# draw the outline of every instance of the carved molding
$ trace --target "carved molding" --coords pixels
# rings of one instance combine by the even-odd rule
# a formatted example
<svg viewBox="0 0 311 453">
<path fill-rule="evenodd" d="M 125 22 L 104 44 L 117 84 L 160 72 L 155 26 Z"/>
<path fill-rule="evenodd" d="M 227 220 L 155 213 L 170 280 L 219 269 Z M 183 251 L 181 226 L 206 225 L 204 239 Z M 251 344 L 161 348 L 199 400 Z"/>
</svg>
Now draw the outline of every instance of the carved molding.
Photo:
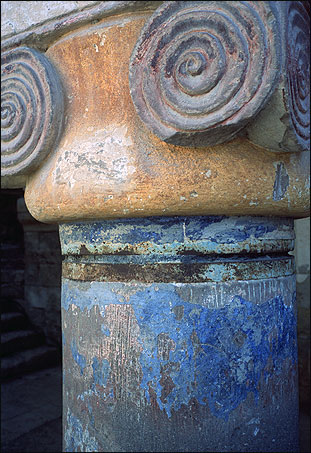
<svg viewBox="0 0 311 453">
<path fill-rule="evenodd" d="M 28 174 L 35 169 L 55 146 L 62 130 L 64 104 L 62 88 L 57 72 L 47 58 L 36 50 L 24 47 L 20 47 L 2 54 L 1 60 L 1 176 L 22 175 Z"/>
<path fill-rule="evenodd" d="M 180 145 L 195 146 L 209 146 L 225 142 L 232 138 L 253 119 L 268 101 L 278 82 L 281 68 L 280 41 L 281 35 L 275 7 L 268 2 L 184 1 L 186 2 L 166 2 L 154 12 L 143 28 L 131 57 L 129 76 L 131 95 L 139 116 L 151 131 L 164 141 Z"/>
</svg>

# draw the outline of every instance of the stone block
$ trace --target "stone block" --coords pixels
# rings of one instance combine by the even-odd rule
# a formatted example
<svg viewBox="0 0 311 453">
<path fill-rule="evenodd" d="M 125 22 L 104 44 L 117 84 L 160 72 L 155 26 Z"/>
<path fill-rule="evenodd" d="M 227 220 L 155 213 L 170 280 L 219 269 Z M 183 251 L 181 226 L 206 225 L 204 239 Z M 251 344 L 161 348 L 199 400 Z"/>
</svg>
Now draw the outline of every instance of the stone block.
<svg viewBox="0 0 311 453">
<path fill-rule="evenodd" d="M 27 231 L 29 232 L 25 232 L 25 258 L 28 263 L 33 261 L 41 263 L 51 263 L 49 264 L 58 263 L 61 267 L 61 255 L 60 244 L 58 235 L 58 231 L 46 232 L 31 232 Z"/>
<path fill-rule="evenodd" d="M 46 2 L 30 1 L 26 3 L 23 1 L 3 1 L 2 4 L 1 25 L 3 36 L 10 36 L 24 31 L 48 20 L 63 16 L 66 14 L 81 10 L 84 8 L 98 2 L 92 1 L 52 1 Z"/>
<path fill-rule="evenodd" d="M 41 263 L 38 261 L 29 260 L 25 268 L 25 284 L 38 287 L 60 287 L 61 271 L 61 266 L 57 264 L 51 263 Z"/>
<path fill-rule="evenodd" d="M 24 281 L 24 271 L 23 269 L 19 269 L 5 268 L 5 267 L 1 269 L 1 282 L 4 283 L 9 283 L 13 285 L 22 285 Z"/>
<path fill-rule="evenodd" d="M 61 340 L 60 317 L 60 287 L 53 286 L 49 287 L 30 285 L 25 285 L 25 299 L 23 306 L 33 325 L 43 331 L 45 335 L 48 344 L 60 344 Z"/>
<path fill-rule="evenodd" d="M 39 275 L 39 280 L 41 285 L 44 286 L 53 287 L 57 287 L 58 291 L 60 289 L 61 281 L 61 266 L 57 264 L 50 264 L 46 263 L 48 264 L 40 264 Z"/>
<path fill-rule="evenodd" d="M 33 260 L 26 260 L 25 273 L 25 284 L 27 285 L 31 285 L 36 286 L 40 285 L 38 278 L 39 270 L 39 263 Z"/>
<path fill-rule="evenodd" d="M 6 283 L 2 283 L 1 286 L 1 296 L 4 298 L 15 298 L 13 299 L 19 298 L 23 298 L 24 294 L 24 290 L 23 285 L 18 285 Z"/>
<path fill-rule="evenodd" d="M 57 251 L 60 257 L 60 243 L 59 239 L 58 228 L 56 227 L 55 231 L 44 232 L 40 232 L 39 235 L 39 247 L 40 253 L 46 254 L 52 252 Z"/>
<path fill-rule="evenodd" d="M 37 253 L 39 252 L 40 244 L 40 239 L 39 232 L 28 231 L 24 231 L 24 241 L 25 253 L 28 254 L 33 253 L 33 252 Z"/>
<path fill-rule="evenodd" d="M 296 279 L 297 287 L 296 292 L 297 290 L 297 300 L 298 306 L 300 306 L 310 310 L 310 273 L 309 275 L 303 274 L 297 274 Z"/>
<path fill-rule="evenodd" d="M 60 288 L 52 287 L 40 287 L 29 285 L 25 285 L 25 299 L 27 304 L 28 302 L 30 306 L 38 308 L 48 309 L 50 302 L 55 300 L 60 301 Z"/>
</svg>

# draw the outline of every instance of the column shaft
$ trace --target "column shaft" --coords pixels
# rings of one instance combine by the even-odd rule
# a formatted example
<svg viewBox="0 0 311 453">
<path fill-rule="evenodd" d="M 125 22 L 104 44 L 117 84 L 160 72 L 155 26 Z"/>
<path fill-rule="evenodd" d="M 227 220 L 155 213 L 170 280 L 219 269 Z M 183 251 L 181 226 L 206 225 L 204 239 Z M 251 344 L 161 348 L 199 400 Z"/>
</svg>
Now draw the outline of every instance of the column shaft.
<svg viewBox="0 0 311 453">
<path fill-rule="evenodd" d="M 63 255 L 62 312 L 64 372 L 64 451 L 298 451 L 297 440 L 298 413 L 296 320 L 294 262 L 286 252 L 293 247 L 292 220 L 260 218 L 219 216 L 213 217 L 131 219 L 60 225 L 60 233 Z"/>
</svg>

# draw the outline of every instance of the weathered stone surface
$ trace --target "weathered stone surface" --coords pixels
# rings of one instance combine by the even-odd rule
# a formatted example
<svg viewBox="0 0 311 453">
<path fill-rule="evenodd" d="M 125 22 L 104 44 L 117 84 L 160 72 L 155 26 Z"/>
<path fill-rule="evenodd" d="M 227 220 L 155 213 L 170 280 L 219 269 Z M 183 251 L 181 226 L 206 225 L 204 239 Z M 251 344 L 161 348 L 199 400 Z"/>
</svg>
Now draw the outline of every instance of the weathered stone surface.
<svg viewBox="0 0 311 453">
<path fill-rule="evenodd" d="M 259 450 L 263 444 L 262 436 L 271 439 L 277 417 L 282 426 L 278 431 L 278 445 L 283 451 L 295 449 L 296 429 L 291 429 L 289 413 L 296 424 L 296 413 L 291 412 L 297 403 L 295 358 L 295 321 L 294 280 L 291 259 L 286 257 L 244 258 L 227 261 L 183 254 L 167 261 L 162 257 L 144 266 L 136 256 L 96 256 L 108 251 L 104 236 L 92 235 L 101 241 L 80 247 L 78 257 L 66 261 L 64 268 L 64 351 L 69 372 L 65 378 L 67 409 L 64 413 L 68 449 L 103 449 L 108 435 L 111 448 L 128 449 L 129 441 L 146 449 L 145 436 L 129 436 L 143 426 L 144 433 L 151 433 L 149 446 L 155 449 L 169 441 L 172 449 L 214 448 L 220 436 L 212 437 L 217 432 L 225 432 L 223 450 L 230 442 L 240 447 L 241 437 L 238 427 L 248 414 L 250 423 L 245 428 L 245 443 Z M 149 14 L 145 13 L 106 19 L 89 29 L 67 35 L 46 52 L 59 71 L 67 96 L 67 126 L 59 147 L 34 171 L 27 184 L 26 198 L 42 219 L 53 222 L 62 220 L 171 214 L 241 213 L 297 216 L 306 211 L 308 180 L 306 169 L 307 154 L 276 157 L 242 137 L 226 145 L 196 149 L 166 144 L 150 133 L 137 116 L 131 100 L 127 76 L 129 58 L 142 26 Z M 35 245 L 30 252 L 40 261 L 29 270 L 27 291 L 33 299 L 32 311 L 46 329 L 52 329 L 56 298 L 49 275 L 55 275 L 55 267 L 43 257 L 42 236 L 36 223 L 34 230 Z M 280 219 L 282 238 L 267 237 L 272 231 L 254 228 L 248 238 L 245 228 L 236 228 L 243 239 L 220 243 L 216 234 L 217 253 L 227 250 L 257 253 L 263 246 L 255 241 L 262 232 L 269 243 L 265 251 L 285 252 L 294 240 Z M 227 369 L 212 347 L 206 346 L 203 336 L 206 331 L 215 333 L 221 344 L 230 337 L 232 343 L 223 345 L 229 358 Z M 182 374 L 175 364 L 186 349 L 189 354 L 181 363 L 189 365 L 187 377 L 194 371 L 198 385 L 183 392 Z M 196 217 L 195 226 L 174 231 L 174 244 L 179 237 L 190 239 L 197 231 L 206 232 Z M 244 319 L 245 309 L 254 321 L 247 331 L 234 335 L 237 320 Z M 249 382 L 241 376 L 249 350 L 260 371 L 248 370 Z M 233 371 L 238 368 L 230 346 L 241 351 L 238 381 Z M 150 355 L 154 354 L 154 369 L 143 369 Z M 142 235 L 130 250 L 143 250 Z M 259 425 L 252 415 L 256 409 L 265 421 Z M 109 250 L 115 252 L 119 245 L 115 234 Z M 97 392 L 104 391 L 97 408 L 98 395 L 92 395 L 93 383 Z M 116 423 L 129 428 L 116 436 Z M 208 363 L 210 375 L 204 384 L 197 375 L 205 376 Z M 225 324 L 219 330 L 210 322 L 214 319 Z M 260 403 L 250 400 L 256 390 L 260 395 Z M 275 336 L 284 349 L 273 349 Z M 188 436 L 178 435 L 186 423 Z M 257 358 L 271 347 L 270 356 Z M 273 365 L 282 370 L 280 375 L 274 375 Z M 194 252 L 188 242 L 183 252 Z M 46 315 L 43 311 L 47 300 L 50 308 Z M 251 343 L 256 335 L 261 347 Z M 130 233 L 121 221 L 124 235 Z M 221 336 L 230 323 L 228 335 Z M 218 388 L 210 392 L 211 382 Z M 74 244 L 69 244 L 68 251 L 72 253 Z M 263 321 L 258 332 L 258 318 Z M 84 308 L 90 301 L 91 311 Z M 227 224 L 222 231 L 231 231 Z M 110 422 L 103 426 L 103 417 Z M 186 329 L 193 325 L 194 333 Z"/>
<path fill-rule="evenodd" d="M 1 26 L 2 36 L 5 37 L 20 33 L 39 24 L 55 18 L 61 17 L 67 14 L 72 14 L 77 11 L 99 3 L 98 1 L 46 1 L 42 2 L 38 1 L 13 1 L 2 1 L 1 6 L 2 10 L 1 17 Z"/>
<path fill-rule="evenodd" d="M 99 268 L 109 262 L 111 270 L 123 262 L 136 262 L 141 271 L 125 280 L 123 275 L 115 275 L 106 281 L 95 276 L 89 280 L 87 272 L 77 275 L 74 268 L 69 269 L 62 281 L 62 306 L 64 374 L 64 451 L 71 451 L 289 451 L 298 451 L 297 434 L 298 411 L 295 276 L 283 267 L 279 274 L 272 276 L 273 258 L 265 255 L 264 275 L 253 271 L 249 260 L 245 262 L 252 274 L 251 281 L 232 273 L 226 274 L 226 255 L 213 257 L 212 263 L 222 265 L 222 269 L 201 279 L 186 282 L 174 274 L 174 263 L 201 264 L 208 261 L 210 252 L 218 243 L 232 248 L 254 238 L 262 243 L 260 257 L 249 251 L 235 257 L 242 267 L 248 253 L 257 264 L 262 260 L 265 244 L 293 231 L 286 220 L 207 217 L 197 218 L 128 219 L 122 222 L 118 220 L 62 226 L 60 234 L 66 264 L 84 264 Z M 144 280 L 144 269 L 151 263 L 168 263 L 165 282 L 156 280 L 157 276 L 150 273 L 148 282 Z M 193 248 L 181 250 L 178 246 L 182 240 L 192 242 Z M 113 254 L 111 245 L 116 247 Z"/>
<path fill-rule="evenodd" d="M 60 233 L 63 256 L 63 277 L 77 281 L 124 282 L 138 281 L 142 283 L 159 282 L 197 283 L 212 282 L 220 282 L 288 276 L 294 273 L 294 257 L 286 256 L 286 252 L 293 248 L 293 223 L 292 219 L 252 217 L 220 217 L 155 218 L 115 220 L 89 223 L 67 224 L 60 225 Z M 254 254 L 260 254 L 260 258 L 254 258 Z M 273 257 L 265 255 L 273 252 Z"/>
<path fill-rule="evenodd" d="M 1 176 L 16 176 L 25 175 L 34 170 L 46 157 L 57 144 L 63 124 L 63 98 L 62 87 L 58 76 L 52 65 L 46 57 L 33 49 L 22 47 L 2 53 L 1 59 Z"/>
<path fill-rule="evenodd" d="M 64 382 L 64 451 L 233 451 L 297 451 L 298 402 L 296 384 L 297 368 L 294 307 L 287 307 L 282 300 L 285 294 L 275 281 L 270 285 L 278 290 L 278 296 L 250 301 L 247 296 L 235 296 L 234 290 L 227 293 L 228 303 L 221 307 L 209 306 L 199 294 L 200 290 L 189 300 L 189 294 L 194 285 L 185 289 L 184 284 L 132 284 L 92 282 L 74 282 L 63 279 L 63 308 L 62 306 L 65 369 Z M 261 280 L 246 284 L 251 294 L 262 284 Z M 214 297 L 214 291 L 205 287 L 205 294 Z"/>
<path fill-rule="evenodd" d="M 282 3 L 279 9 L 283 47 L 281 78 L 277 89 L 269 101 L 267 106 L 247 129 L 248 136 L 250 140 L 266 148 L 280 152 L 295 152 L 303 150 L 310 150 L 310 8 L 307 2 L 291 1 Z"/>
<path fill-rule="evenodd" d="M 100 22 L 70 33 L 50 46 L 46 54 L 58 70 L 66 93 L 66 127 L 63 138 L 55 151 L 41 163 L 40 170 L 24 170 L 33 172 L 27 180 L 26 201 L 31 212 L 39 221 L 48 222 L 115 217 L 161 215 L 215 215 L 221 213 L 228 215 L 289 215 L 295 217 L 303 217 L 309 214 L 309 179 L 308 168 L 310 156 L 308 152 L 297 156 L 277 157 L 243 137 L 224 145 L 195 148 L 178 146 L 165 143 L 149 131 L 137 116 L 130 94 L 128 78 L 130 57 L 144 24 L 150 17 L 150 9 L 158 7 L 158 2 L 113 2 L 103 15 L 96 17 Z M 278 54 L 272 55 L 275 44 L 270 33 L 264 46 L 271 44 L 272 54 L 267 53 L 267 59 L 262 62 L 254 50 L 250 57 L 260 63 L 264 72 L 266 62 L 271 70 L 263 77 L 277 77 L 274 64 L 279 59 Z M 15 187 L 26 184 L 26 178 L 13 175 L 4 176 L 2 183 L 8 187 Z M 243 14 L 234 18 L 246 24 L 250 21 L 251 9 L 243 4 Z M 274 6 L 266 25 L 271 32 L 276 30 L 277 24 Z M 237 35 L 253 45 L 250 35 L 251 31 L 247 27 Z M 256 6 L 259 10 L 259 17 L 264 16 L 269 8 L 264 1 Z M 264 82 L 253 95 L 260 97 L 261 88 L 269 98 L 270 91 L 265 92 Z M 238 42 L 233 38 L 227 41 L 227 51 Z M 84 21 L 90 20 L 90 16 L 84 14 L 93 10 L 91 6 L 83 12 Z M 122 13 L 113 17 L 104 17 L 108 11 Z M 262 142 L 250 133 L 248 137 L 262 146 Z M 244 108 L 252 110 L 252 100 Z M 265 142 L 266 149 L 274 148 Z M 243 99 L 245 90 L 240 91 Z M 234 7 L 226 4 L 229 9 Z"/>
<path fill-rule="evenodd" d="M 5 31 L 1 44 L 1 48 L 5 50 L 16 47 L 22 44 L 26 44 L 39 50 L 46 51 L 49 46 L 63 35 L 69 32 L 85 25 L 99 21 L 104 17 L 125 13 L 137 10 L 142 11 L 148 11 L 153 10 L 163 2 L 160 1 L 69 1 L 64 1 L 26 2 L 2 2 L 1 25 Z M 23 17 L 25 12 L 27 17 Z"/>
<path fill-rule="evenodd" d="M 280 30 L 274 5 L 267 2 L 201 2 L 165 2 L 148 20 L 142 30 L 132 55 L 130 65 L 130 88 L 133 101 L 140 117 L 157 136 L 169 143 L 194 146 L 209 146 L 227 141 L 235 136 L 264 106 L 273 92 L 280 76 L 282 43 L 280 39 Z"/>
<path fill-rule="evenodd" d="M 306 2 L 292 1 L 288 3 L 288 9 L 283 13 L 287 16 L 286 27 L 286 89 L 285 91 L 286 107 L 289 117 L 288 137 L 284 137 L 284 144 L 282 143 L 281 147 L 286 149 L 292 151 L 295 146 L 300 150 L 310 150 L 310 5 Z"/>
<path fill-rule="evenodd" d="M 238 217 L 214 216 L 209 217 L 199 216 L 194 218 L 185 217 L 171 218 L 161 217 L 109 220 L 94 222 L 66 223 L 59 226 L 61 245 L 63 255 L 85 256 L 90 255 L 103 255 L 107 257 L 117 255 L 123 258 L 130 254 L 132 263 L 139 264 L 139 257 L 143 255 L 155 255 L 159 257 L 167 255 L 208 255 L 212 257 L 219 255 L 254 254 L 284 253 L 294 248 L 293 220 L 289 218 Z M 213 238 L 218 231 L 216 240 Z M 138 261 L 133 261 L 135 256 Z"/>
<path fill-rule="evenodd" d="M 203 148 L 184 147 L 166 143 L 150 132 L 138 117 L 130 95 L 128 76 L 130 56 L 142 28 L 149 15 L 145 12 L 140 14 L 130 14 L 104 19 L 98 24 L 68 35 L 49 48 L 47 54 L 61 76 L 66 94 L 66 108 L 65 129 L 57 150 L 48 157 L 40 168 L 29 177 L 25 193 L 26 203 L 32 215 L 42 222 L 59 222 L 72 220 L 159 215 L 272 215 L 302 217 L 309 214 L 309 152 L 279 156 L 253 144 L 245 138 L 238 138 L 226 144 Z M 278 165 L 288 176 L 289 184 L 280 188 L 275 198 L 275 185 L 279 182 Z"/>
<path fill-rule="evenodd" d="M 292 155 L 270 153 L 277 141 L 273 134 L 270 142 L 264 145 L 246 130 L 229 143 L 214 146 L 214 143 L 233 138 L 263 107 L 269 109 L 275 94 L 283 93 L 286 83 L 293 88 L 296 76 L 300 99 L 305 99 L 305 58 L 295 10 L 301 9 L 285 2 L 294 30 L 281 26 L 291 21 L 277 15 L 281 2 L 185 2 L 191 8 L 195 4 L 200 13 L 182 17 L 182 27 L 190 26 L 186 40 L 192 49 L 185 56 L 175 42 L 174 33 L 164 33 L 150 63 L 157 69 L 163 53 L 173 45 L 180 53 L 175 74 L 180 86 L 200 97 L 205 88 L 203 76 L 208 68 L 216 76 L 206 91 L 221 88 L 222 59 L 214 57 L 224 39 L 224 54 L 237 57 L 225 60 L 229 70 L 220 103 L 231 93 L 237 101 L 219 106 L 224 122 L 217 131 L 218 123 L 213 122 L 211 142 L 206 134 L 203 148 L 199 139 L 201 128 L 182 146 L 160 140 L 138 116 L 131 98 L 130 84 L 140 82 L 131 71 L 129 80 L 129 59 L 151 11 L 163 2 L 87 2 L 86 8 L 50 18 L 5 39 L 3 45 L 6 50 L 22 44 L 44 51 L 58 72 L 67 98 L 65 99 L 65 132 L 56 148 L 27 176 L 26 200 L 32 214 L 42 222 L 67 223 L 61 226 L 63 252 L 64 451 L 297 451 L 297 340 L 294 259 L 286 254 L 293 248 L 293 217 L 309 215 L 309 149 L 288 133 L 281 136 Z M 26 245 L 32 244 L 27 258 L 38 260 L 26 272 L 26 292 L 33 301 L 29 308 L 52 338 L 55 312 L 59 308 L 52 277 L 59 277 L 59 270 L 53 262 L 56 245 L 48 226 L 41 231 L 37 222 L 32 226 L 24 215 Z M 146 39 L 152 41 L 160 27 L 157 14 L 166 9 L 185 8 L 182 2 L 167 2 L 153 17 L 157 26 Z M 286 132 L 297 120 L 290 117 L 290 109 L 296 109 L 287 90 L 281 108 L 287 108 Z M 208 38 L 203 29 L 193 38 L 191 25 L 214 25 Z M 281 44 L 290 36 L 298 46 L 285 53 Z M 186 109 L 193 108 L 190 123 L 204 105 L 186 105 Z M 174 25 L 181 18 L 177 13 L 163 27 Z M 173 71 L 174 57 L 167 58 L 165 69 Z M 292 82 L 283 76 L 293 62 Z M 158 101 L 156 90 L 151 91 L 154 107 Z M 214 11 L 206 16 L 202 9 L 213 6 Z M 203 49 L 195 44 L 220 43 Z M 243 82 L 249 78 L 253 92 Z M 147 79 L 147 86 L 154 82 L 153 75 Z M 220 6 L 227 12 L 217 16 Z M 166 78 L 160 80 L 165 90 Z"/>
</svg>

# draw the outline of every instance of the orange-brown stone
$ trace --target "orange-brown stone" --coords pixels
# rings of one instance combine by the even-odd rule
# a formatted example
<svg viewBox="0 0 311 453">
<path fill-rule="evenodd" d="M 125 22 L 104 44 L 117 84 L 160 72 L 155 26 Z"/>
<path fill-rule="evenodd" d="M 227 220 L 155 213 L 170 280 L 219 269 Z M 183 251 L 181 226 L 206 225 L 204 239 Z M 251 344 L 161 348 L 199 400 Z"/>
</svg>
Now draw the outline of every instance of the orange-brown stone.
<svg viewBox="0 0 311 453">
<path fill-rule="evenodd" d="M 228 143 L 206 148 L 188 148 L 165 143 L 148 130 L 138 117 L 130 97 L 128 77 L 130 57 L 142 27 L 151 13 L 142 12 L 125 14 L 103 19 L 100 23 L 69 33 L 49 48 L 46 54 L 59 71 L 66 96 L 65 127 L 59 146 L 28 179 L 25 192 L 25 200 L 32 215 L 41 222 L 54 223 L 79 220 L 161 215 L 252 215 L 304 217 L 309 215 L 309 152 L 293 153 L 276 153 L 253 144 L 245 137 L 238 138 Z"/>
</svg>

